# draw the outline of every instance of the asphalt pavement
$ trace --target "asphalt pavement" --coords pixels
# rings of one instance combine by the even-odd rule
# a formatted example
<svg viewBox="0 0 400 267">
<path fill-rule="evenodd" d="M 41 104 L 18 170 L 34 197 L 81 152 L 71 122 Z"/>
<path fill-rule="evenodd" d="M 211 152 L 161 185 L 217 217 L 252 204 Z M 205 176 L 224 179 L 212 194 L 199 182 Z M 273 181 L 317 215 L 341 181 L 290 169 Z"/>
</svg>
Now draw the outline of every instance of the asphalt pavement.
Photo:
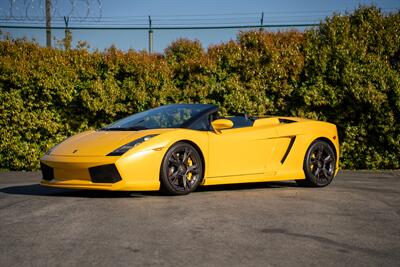
<svg viewBox="0 0 400 267">
<path fill-rule="evenodd" d="M 205 187 L 187 196 L 172 197 L 148 192 L 136 193 L 53 189 L 42 187 L 38 184 L 41 176 L 39 172 L 0 172 L 0 266 L 249 266 L 400 266 L 400 171 L 341 171 L 331 184 L 324 188 L 300 188 L 293 182 L 266 183 Z"/>
</svg>

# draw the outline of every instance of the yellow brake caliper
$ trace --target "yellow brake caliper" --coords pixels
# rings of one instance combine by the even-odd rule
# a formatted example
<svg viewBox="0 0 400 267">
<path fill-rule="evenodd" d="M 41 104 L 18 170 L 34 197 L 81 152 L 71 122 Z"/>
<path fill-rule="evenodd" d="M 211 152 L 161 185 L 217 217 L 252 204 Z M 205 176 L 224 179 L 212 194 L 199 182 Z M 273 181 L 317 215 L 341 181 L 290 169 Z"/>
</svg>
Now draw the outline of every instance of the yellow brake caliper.
<svg viewBox="0 0 400 267">
<path fill-rule="evenodd" d="M 193 164 L 193 163 L 190 157 L 189 157 L 187 161 L 187 166 L 192 166 Z M 190 181 L 192 177 L 192 172 L 188 172 L 190 173 L 187 173 L 187 179 Z"/>
</svg>

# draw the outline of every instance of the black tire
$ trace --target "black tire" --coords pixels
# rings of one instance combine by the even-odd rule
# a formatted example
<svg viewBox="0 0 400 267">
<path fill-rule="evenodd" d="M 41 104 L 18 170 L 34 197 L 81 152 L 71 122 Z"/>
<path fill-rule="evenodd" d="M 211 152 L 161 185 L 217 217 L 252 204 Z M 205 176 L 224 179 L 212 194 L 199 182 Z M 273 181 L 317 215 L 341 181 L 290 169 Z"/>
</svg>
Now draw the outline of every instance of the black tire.
<svg viewBox="0 0 400 267">
<path fill-rule="evenodd" d="M 335 153 L 333 149 L 327 142 L 320 140 L 316 140 L 311 144 L 306 153 L 304 160 L 303 168 L 305 173 L 306 179 L 300 180 L 296 180 L 297 183 L 302 186 L 323 187 L 329 185 L 333 179 L 335 175 L 336 167 L 336 158 Z"/>
<path fill-rule="evenodd" d="M 185 195 L 195 190 L 202 180 L 204 172 L 204 168 L 200 154 L 193 146 L 185 142 L 178 142 L 171 147 L 164 156 L 160 172 L 161 191 L 171 195 Z"/>
</svg>

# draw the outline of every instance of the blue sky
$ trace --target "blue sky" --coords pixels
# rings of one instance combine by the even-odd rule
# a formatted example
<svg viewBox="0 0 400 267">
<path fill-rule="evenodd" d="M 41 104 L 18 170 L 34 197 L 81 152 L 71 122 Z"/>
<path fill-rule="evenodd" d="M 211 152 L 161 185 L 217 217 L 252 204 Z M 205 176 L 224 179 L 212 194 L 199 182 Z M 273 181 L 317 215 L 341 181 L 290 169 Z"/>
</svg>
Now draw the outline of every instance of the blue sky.
<svg viewBox="0 0 400 267">
<path fill-rule="evenodd" d="M 289 0 L 272 1 L 268 0 L 248 0 L 244 1 L 234 0 L 168 0 L 73 0 L 74 6 L 71 6 L 70 1 L 52 0 L 55 7 L 53 25 L 63 26 L 62 16 L 72 16 L 70 26 L 127 26 L 148 27 L 148 15 L 152 16 L 153 26 L 224 25 L 258 24 L 261 16 L 261 12 L 264 12 L 264 24 L 270 24 L 318 22 L 334 12 L 342 13 L 353 10 L 361 4 L 374 4 L 385 11 L 393 11 L 400 8 L 400 1 L 390 0 L 371 1 L 343 0 L 330 1 L 318 0 L 307 0 L 303 1 Z M 102 50 L 113 44 L 124 51 L 130 48 L 138 50 L 148 49 L 148 30 L 129 31 L 125 30 L 73 30 L 73 37 L 74 43 L 79 40 L 86 40 L 92 48 Z M 154 30 L 154 51 L 161 52 L 173 41 L 179 38 L 199 39 L 205 48 L 209 45 L 228 41 L 235 38 L 238 29 L 220 29 L 216 30 Z M 19 24 L 37 26 L 44 26 L 44 0 L 37 0 L 25 1 L 32 4 L 25 6 L 23 0 L 1 0 L 0 5 L 0 25 L 11 24 Z M 33 29 L 2 29 L 3 32 L 10 32 L 12 36 L 34 38 L 41 44 L 45 45 L 45 30 Z M 53 36 L 57 39 L 62 39 L 64 35 L 64 30 L 53 30 Z M 10 20 L 10 11 L 15 16 Z M 10 10 L 10 1 L 13 5 Z M 101 1 L 101 8 L 98 6 Z M 269 30 L 279 30 L 275 28 Z"/>
</svg>

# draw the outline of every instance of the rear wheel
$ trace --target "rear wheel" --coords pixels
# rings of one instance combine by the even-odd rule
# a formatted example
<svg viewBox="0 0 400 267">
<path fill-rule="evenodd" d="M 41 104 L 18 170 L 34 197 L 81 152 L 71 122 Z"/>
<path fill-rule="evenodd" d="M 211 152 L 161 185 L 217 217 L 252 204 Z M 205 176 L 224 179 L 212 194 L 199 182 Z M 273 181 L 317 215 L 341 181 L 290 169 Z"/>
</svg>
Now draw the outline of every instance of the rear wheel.
<svg viewBox="0 0 400 267">
<path fill-rule="evenodd" d="M 177 195 L 185 195 L 195 190 L 201 181 L 204 170 L 203 164 L 200 156 L 197 150 L 190 144 L 183 142 L 178 142 L 170 148 L 164 157 L 161 168 L 160 173 L 161 190 L 168 194 Z"/>
<path fill-rule="evenodd" d="M 316 140 L 309 147 L 305 156 L 303 168 L 305 173 L 306 179 L 304 180 L 297 180 L 296 182 L 301 185 L 304 185 L 316 187 L 323 187 L 329 185 L 334 177 L 336 169 L 336 157 L 332 147 L 326 142 L 321 140 Z"/>
</svg>

